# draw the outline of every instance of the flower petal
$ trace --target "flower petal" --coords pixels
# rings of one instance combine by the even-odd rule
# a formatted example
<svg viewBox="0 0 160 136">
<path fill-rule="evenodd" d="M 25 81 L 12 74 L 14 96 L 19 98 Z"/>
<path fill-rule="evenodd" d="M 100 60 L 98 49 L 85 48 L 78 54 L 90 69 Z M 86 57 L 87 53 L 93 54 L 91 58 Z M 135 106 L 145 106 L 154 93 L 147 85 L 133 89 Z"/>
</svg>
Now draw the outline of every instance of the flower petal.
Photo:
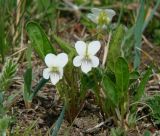
<svg viewBox="0 0 160 136">
<path fill-rule="evenodd" d="M 88 54 L 95 55 L 99 50 L 101 46 L 100 42 L 98 41 L 93 41 L 89 43 L 88 48 Z"/>
<path fill-rule="evenodd" d="M 54 62 L 56 59 L 56 55 L 55 55 L 51 53 L 50 53 L 46 55 L 45 58 L 45 62 L 48 67 L 52 67 L 56 64 Z"/>
<path fill-rule="evenodd" d="M 79 67 L 81 65 L 82 61 L 82 57 L 80 56 L 76 56 L 73 60 L 73 64 L 75 67 Z"/>
<path fill-rule="evenodd" d="M 60 79 L 60 75 L 58 74 L 54 73 L 50 75 L 51 83 L 54 85 L 58 84 L 57 83 Z"/>
<path fill-rule="evenodd" d="M 86 43 L 82 41 L 77 41 L 75 44 L 75 46 L 76 50 L 79 55 L 84 55 L 84 54 L 86 50 Z"/>
<path fill-rule="evenodd" d="M 116 13 L 114 10 L 110 9 L 105 9 L 105 11 L 110 20 L 111 21 L 114 15 L 115 17 Z"/>
<path fill-rule="evenodd" d="M 63 67 L 67 64 L 68 60 L 68 55 L 65 53 L 62 53 L 58 54 L 56 60 L 55 61 L 57 65 L 57 66 L 62 67 Z"/>
<path fill-rule="evenodd" d="M 97 24 L 98 22 L 98 16 L 94 14 L 89 13 L 87 16 L 90 20 Z"/>
<path fill-rule="evenodd" d="M 93 8 L 91 10 L 94 15 L 98 16 L 99 14 L 102 10 L 103 9 Z"/>
<path fill-rule="evenodd" d="M 97 67 L 99 65 L 99 61 L 98 57 L 94 56 L 92 56 L 91 59 L 92 63 L 92 67 Z"/>
<path fill-rule="evenodd" d="M 85 60 L 84 62 L 82 62 L 81 68 L 84 73 L 87 73 L 91 70 L 92 66 L 91 68 L 91 63 L 87 63 Z"/>
<path fill-rule="evenodd" d="M 45 68 L 43 71 L 43 78 L 45 79 L 49 79 L 50 73 L 50 68 Z"/>
<path fill-rule="evenodd" d="M 63 68 L 59 68 L 59 74 L 61 80 L 63 76 Z"/>
</svg>

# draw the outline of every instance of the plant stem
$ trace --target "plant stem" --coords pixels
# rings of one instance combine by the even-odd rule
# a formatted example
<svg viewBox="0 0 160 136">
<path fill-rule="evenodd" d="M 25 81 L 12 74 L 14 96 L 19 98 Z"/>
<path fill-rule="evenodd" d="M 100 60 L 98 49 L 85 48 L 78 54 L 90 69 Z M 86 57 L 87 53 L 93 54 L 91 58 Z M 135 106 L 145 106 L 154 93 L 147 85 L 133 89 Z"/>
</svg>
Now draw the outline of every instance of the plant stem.
<svg viewBox="0 0 160 136">
<path fill-rule="evenodd" d="M 36 86 L 32 94 L 31 98 L 33 99 L 41 88 L 49 81 L 47 80 L 43 78 L 42 78 Z"/>
</svg>

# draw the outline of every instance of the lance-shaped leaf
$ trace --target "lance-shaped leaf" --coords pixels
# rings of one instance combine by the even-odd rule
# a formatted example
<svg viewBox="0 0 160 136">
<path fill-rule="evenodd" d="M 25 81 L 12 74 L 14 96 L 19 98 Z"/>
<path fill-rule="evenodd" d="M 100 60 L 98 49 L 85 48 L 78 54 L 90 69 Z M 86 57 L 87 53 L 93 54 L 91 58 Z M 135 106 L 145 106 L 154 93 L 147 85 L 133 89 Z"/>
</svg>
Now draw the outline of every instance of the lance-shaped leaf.
<svg viewBox="0 0 160 136">
<path fill-rule="evenodd" d="M 114 68 L 116 59 L 121 56 L 121 46 L 122 40 L 124 36 L 125 32 L 124 33 L 124 28 L 121 24 L 116 30 L 117 31 L 113 32 L 111 41 L 109 45 L 109 49 L 107 57 L 107 68 L 108 68 L 112 71 L 114 72 Z"/>
<path fill-rule="evenodd" d="M 64 106 L 57 121 L 56 120 L 55 126 L 51 131 L 51 136 L 57 136 L 58 134 L 59 128 L 60 130 L 61 125 L 63 122 L 65 111 L 65 106 Z"/>
<path fill-rule="evenodd" d="M 103 79 L 103 85 L 104 91 L 108 99 L 109 99 L 113 102 L 111 103 L 114 103 L 114 105 L 118 105 L 119 101 L 117 97 L 118 96 L 118 92 L 115 84 L 106 74 Z"/>
<path fill-rule="evenodd" d="M 134 101 L 137 101 L 141 99 L 144 93 L 145 87 L 148 81 L 152 71 L 151 68 L 149 68 L 144 75 L 137 89 L 136 90 L 136 94 L 134 98 Z"/>
<path fill-rule="evenodd" d="M 72 47 L 71 46 L 71 45 L 56 35 L 53 35 L 54 39 L 56 42 L 56 44 L 57 42 L 59 46 L 65 53 L 70 54 L 71 53 L 75 53 L 75 49 Z"/>
<path fill-rule="evenodd" d="M 32 46 L 41 59 L 45 60 L 44 59 L 44 58 L 46 55 L 46 54 L 50 53 L 54 53 L 56 52 L 52 45 L 48 39 L 45 33 L 39 25 L 35 22 L 30 22 L 26 25 L 26 29 L 28 33 L 30 39 L 32 43 Z"/>
<path fill-rule="evenodd" d="M 139 11 L 135 25 L 134 30 L 134 38 L 135 42 L 134 49 L 134 67 L 135 69 L 139 67 L 140 63 L 141 53 L 139 49 L 141 49 L 142 34 L 143 30 L 143 26 L 145 18 L 145 0 L 140 0 L 140 7 Z"/>
<path fill-rule="evenodd" d="M 32 68 L 28 68 L 25 73 L 24 76 L 24 89 L 23 96 L 26 101 L 30 100 L 31 102 L 30 94 L 31 96 L 32 90 Z"/>
<path fill-rule="evenodd" d="M 116 62 L 115 65 L 115 70 L 116 84 L 119 89 L 121 93 L 126 92 L 128 90 L 129 78 L 129 70 L 127 62 L 121 57 L 119 57 Z"/>
</svg>

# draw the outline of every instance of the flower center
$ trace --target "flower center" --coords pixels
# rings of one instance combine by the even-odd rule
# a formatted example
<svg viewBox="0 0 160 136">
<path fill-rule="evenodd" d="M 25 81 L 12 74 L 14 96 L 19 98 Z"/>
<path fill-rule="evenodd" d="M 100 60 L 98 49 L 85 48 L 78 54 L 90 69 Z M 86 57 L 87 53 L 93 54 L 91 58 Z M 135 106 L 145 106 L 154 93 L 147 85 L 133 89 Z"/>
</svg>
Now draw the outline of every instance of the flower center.
<svg viewBox="0 0 160 136">
<path fill-rule="evenodd" d="M 60 74 L 59 73 L 58 67 L 52 67 L 51 70 L 52 73 Z"/>
<path fill-rule="evenodd" d="M 85 61 L 86 60 L 90 60 L 90 56 L 88 52 L 88 45 L 87 43 L 86 48 L 84 56 Z"/>
<path fill-rule="evenodd" d="M 92 62 L 90 58 L 85 57 L 82 59 L 82 63 L 89 64 L 93 63 Z"/>
<path fill-rule="evenodd" d="M 106 12 L 105 11 L 101 11 L 98 17 L 98 24 L 102 26 L 102 25 L 109 24 L 110 20 Z"/>
<path fill-rule="evenodd" d="M 88 49 L 88 45 L 86 45 L 86 49 L 84 57 L 82 60 L 82 62 L 87 64 L 91 63 L 90 54 L 89 56 Z"/>
</svg>

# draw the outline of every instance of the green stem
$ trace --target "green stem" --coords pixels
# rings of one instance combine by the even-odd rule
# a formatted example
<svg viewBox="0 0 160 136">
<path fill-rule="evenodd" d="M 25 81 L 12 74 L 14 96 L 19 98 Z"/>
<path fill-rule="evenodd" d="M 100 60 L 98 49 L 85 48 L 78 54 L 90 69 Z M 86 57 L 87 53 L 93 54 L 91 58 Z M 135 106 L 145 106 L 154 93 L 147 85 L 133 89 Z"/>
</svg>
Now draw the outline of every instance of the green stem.
<svg viewBox="0 0 160 136">
<path fill-rule="evenodd" d="M 48 81 L 49 80 L 47 80 L 43 78 L 42 78 L 36 86 L 31 96 L 32 99 L 36 96 L 38 92 Z"/>
<path fill-rule="evenodd" d="M 118 19 L 117 26 L 119 25 L 124 11 L 125 0 L 123 0 L 122 3 L 121 9 L 120 10 L 120 14 Z"/>
</svg>

